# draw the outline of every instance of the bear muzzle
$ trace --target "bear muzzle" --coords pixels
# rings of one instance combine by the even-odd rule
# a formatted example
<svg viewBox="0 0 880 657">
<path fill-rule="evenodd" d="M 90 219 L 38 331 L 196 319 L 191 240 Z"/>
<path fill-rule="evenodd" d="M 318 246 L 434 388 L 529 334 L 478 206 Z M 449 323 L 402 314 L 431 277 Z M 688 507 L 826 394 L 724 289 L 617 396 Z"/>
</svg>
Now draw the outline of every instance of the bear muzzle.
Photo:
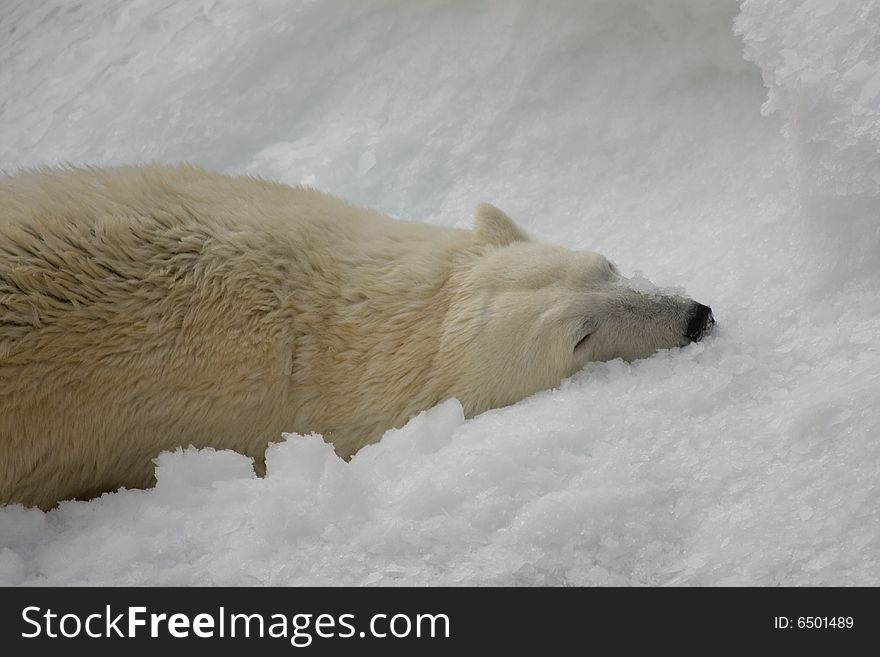
<svg viewBox="0 0 880 657">
<path fill-rule="evenodd" d="M 711 308 L 703 304 L 695 303 L 696 307 L 685 331 L 685 336 L 693 342 L 697 342 L 710 332 L 715 323 Z"/>
</svg>

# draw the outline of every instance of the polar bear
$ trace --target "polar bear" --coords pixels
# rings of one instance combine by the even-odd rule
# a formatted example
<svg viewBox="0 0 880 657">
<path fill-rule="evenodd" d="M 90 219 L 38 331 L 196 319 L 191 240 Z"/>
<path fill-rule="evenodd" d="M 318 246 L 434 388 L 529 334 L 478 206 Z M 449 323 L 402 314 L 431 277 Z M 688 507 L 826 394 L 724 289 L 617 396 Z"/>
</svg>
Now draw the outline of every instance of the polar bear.
<svg viewBox="0 0 880 657">
<path fill-rule="evenodd" d="M 557 385 L 591 360 L 632 359 L 699 340 L 714 321 L 708 307 L 681 296 L 647 293 L 631 287 L 606 258 L 594 252 L 568 250 L 533 239 L 491 204 L 478 206 L 473 230 L 447 228 L 392 219 L 312 189 L 209 172 L 190 165 L 39 169 L 0 179 L 0 501 L 49 508 L 65 498 L 87 498 L 120 487 L 148 487 L 153 480 L 153 459 L 162 451 L 189 445 L 235 450 L 254 458 L 258 472 L 266 446 L 284 432 L 319 433 L 345 458 L 418 412 L 456 397 L 469 417 Z"/>
</svg>

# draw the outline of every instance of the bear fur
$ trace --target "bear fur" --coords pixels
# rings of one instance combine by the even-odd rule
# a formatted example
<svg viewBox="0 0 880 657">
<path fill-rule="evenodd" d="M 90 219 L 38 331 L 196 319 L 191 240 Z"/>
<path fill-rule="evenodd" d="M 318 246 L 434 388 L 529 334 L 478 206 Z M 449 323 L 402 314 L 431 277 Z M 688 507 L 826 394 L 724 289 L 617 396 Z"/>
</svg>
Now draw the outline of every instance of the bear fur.
<svg viewBox="0 0 880 657">
<path fill-rule="evenodd" d="M 632 290 L 603 256 L 535 242 L 496 207 L 480 205 L 473 230 L 447 228 L 392 219 L 312 189 L 212 173 L 190 165 L 39 169 L 0 179 L 0 501 L 50 508 L 63 498 L 86 498 L 120 487 L 147 487 L 153 482 L 153 459 L 162 451 L 188 445 L 234 450 L 253 457 L 259 467 L 267 444 L 287 432 L 319 432 L 345 458 L 421 411 L 449 398 L 459 398 L 468 417 L 558 385 L 590 360 L 645 357 L 657 349 L 687 345 L 686 328 L 694 313 L 693 300 Z"/>
</svg>

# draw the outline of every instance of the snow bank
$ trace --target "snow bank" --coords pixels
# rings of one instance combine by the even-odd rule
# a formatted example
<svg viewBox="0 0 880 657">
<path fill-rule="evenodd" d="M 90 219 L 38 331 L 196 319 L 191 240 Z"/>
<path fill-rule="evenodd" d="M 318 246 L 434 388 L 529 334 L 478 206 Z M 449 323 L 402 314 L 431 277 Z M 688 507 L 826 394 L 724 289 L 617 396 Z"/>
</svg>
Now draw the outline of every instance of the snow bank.
<svg viewBox="0 0 880 657">
<path fill-rule="evenodd" d="M 792 178 L 803 200 L 803 211 L 812 220 L 807 229 L 815 232 L 827 251 L 829 239 L 836 261 L 830 263 L 839 270 L 835 282 L 862 266 L 877 270 L 880 241 L 880 76 L 880 1 L 849 2 L 834 0 L 795 0 L 788 2 L 745 0 L 735 25 L 745 44 L 745 57 L 760 66 L 769 95 L 761 110 L 766 114 L 777 112 L 784 118 L 784 134 L 792 151 Z"/>
<path fill-rule="evenodd" d="M 733 33 L 736 2 L 691 0 L 450 3 L 388 0 L 252 4 L 223 0 L 166 4 L 119 0 L 75 5 L 56 2 L 0 6 L 0 168 L 66 160 L 100 163 L 187 159 L 220 170 L 255 173 L 294 183 L 304 181 L 383 211 L 447 225 L 466 225 L 477 201 L 493 201 L 543 239 L 604 252 L 630 273 L 639 270 L 662 286 L 679 286 L 715 308 L 718 332 L 705 342 L 632 364 L 594 364 L 555 389 L 465 422 L 454 399 L 424 413 L 345 464 L 317 437 L 290 436 L 268 452 L 268 477 L 255 479 L 244 456 L 207 450 L 161 455 L 154 491 L 122 491 L 88 503 L 67 502 L 48 514 L 18 507 L 0 508 L 0 584 L 880 584 L 880 349 L 880 288 L 875 269 L 878 152 L 874 92 L 878 44 L 876 3 L 744 2 Z"/>
</svg>

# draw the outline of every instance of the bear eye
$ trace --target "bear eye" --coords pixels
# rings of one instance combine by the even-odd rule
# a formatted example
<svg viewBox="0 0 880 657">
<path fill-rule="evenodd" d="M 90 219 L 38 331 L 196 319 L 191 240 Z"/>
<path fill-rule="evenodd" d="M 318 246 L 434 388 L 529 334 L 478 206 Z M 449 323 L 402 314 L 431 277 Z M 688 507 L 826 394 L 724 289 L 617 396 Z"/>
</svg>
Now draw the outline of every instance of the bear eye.
<svg viewBox="0 0 880 657">
<path fill-rule="evenodd" d="M 586 343 L 590 337 L 591 337 L 592 333 L 588 333 L 582 337 L 576 344 L 574 348 L 575 350 L 576 351 Z"/>
</svg>

